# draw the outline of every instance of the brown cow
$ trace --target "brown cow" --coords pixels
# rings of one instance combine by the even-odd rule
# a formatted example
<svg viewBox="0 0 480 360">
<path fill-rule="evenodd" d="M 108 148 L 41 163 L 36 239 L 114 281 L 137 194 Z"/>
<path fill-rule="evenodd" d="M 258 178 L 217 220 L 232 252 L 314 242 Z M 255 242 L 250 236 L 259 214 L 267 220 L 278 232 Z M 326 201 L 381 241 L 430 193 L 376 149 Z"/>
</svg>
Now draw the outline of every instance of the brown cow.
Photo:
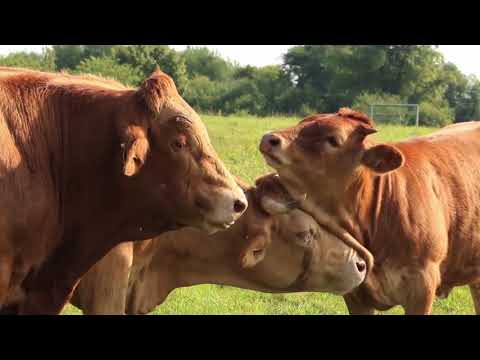
<svg viewBox="0 0 480 360">
<path fill-rule="evenodd" d="M 22 69 L 0 68 L 0 246 L 0 303 L 3 313 L 59 313 L 69 298 L 80 277 L 96 262 L 119 242 L 147 239 L 166 231 L 189 225 L 211 232 L 227 228 L 242 214 L 247 205 L 245 196 L 214 151 L 205 128 L 198 115 L 179 95 L 172 79 L 158 69 L 137 89 L 127 88 L 116 82 L 95 77 L 47 73 Z"/>
<path fill-rule="evenodd" d="M 277 170 L 284 185 L 291 191 L 296 190 L 308 194 L 301 207 L 315 218 L 317 222 L 337 234 L 342 233 L 347 238 L 353 238 L 375 258 L 374 267 L 370 269 L 365 282 L 356 290 L 344 298 L 351 314 L 373 314 L 375 309 L 384 310 L 400 304 L 407 314 L 430 314 L 435 295 L 446 295 L 455 286 L 470 285 L 479 313 L 480 254 L 480 124 L 473 122 L 447 127 L 430 135 L 388 144 L 377 144 L 366 137 L 376 132 L 373 121 L 363 114 L 345 108 L 333 114 L 319 114 L 308 117 L 295 127 L 266 134 L 261 141 L 260 149 L 268 163 Z"/>
<path fill-rule="evenodd" d="M 329 234 L 323 234 L 310 216 L 299 210 L 291 209 L 295 202 L 274 184 L 278 182 L 271 175 L 258 180 L 255 188 L 246 189 L 249 206 L 244 215 L 229 229 L 209 237 L 192 228 L 166 233 L 154 239 L 143 242 L 121 244 L 115 248 L 83 277 L 72 298 L 72 303 L 83 310 L 84 314 L 146 314 L 163 301 L 174 288 L 207 283 L 221 284 L 268 292 L 324 291 L 343 294 L 358 286 L 366 274 L 366 264 L 351 249 Z"/>
</svg>

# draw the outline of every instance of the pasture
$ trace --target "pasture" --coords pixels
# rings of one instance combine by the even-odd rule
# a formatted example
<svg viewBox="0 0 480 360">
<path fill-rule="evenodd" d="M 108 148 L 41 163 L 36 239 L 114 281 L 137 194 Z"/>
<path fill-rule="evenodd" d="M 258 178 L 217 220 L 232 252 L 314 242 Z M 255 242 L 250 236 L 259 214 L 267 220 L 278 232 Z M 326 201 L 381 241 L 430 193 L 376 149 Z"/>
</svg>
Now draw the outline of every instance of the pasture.
<svg viewBox="0 0 480 360">
<path fill-rule="evenodd" d="M 341 297 L 319 293 L 279 294 L 267 294 L 225 286 L 213 285 L 201 285 L 188 288 L 176 289 L 161 306 L 156 308 L 151 315 L 176 314 L 279 314 L 285 315 L 347 314 L 347 310 Z M 261 175 L 272 171 L 266 164 L 257 149 L 260 138 L 267 131 L 289 126 L 298 122 L 299 118 L 268 118 L 203 116 L 213 143 L 219 154 L 233 174 L 251 183 Z M 435 301 L 433 314 L 474 314 L 473 305 L 468 288 L 456 288 L 450 295 L 448 299 Z M 379 132 L 373 136 L 380 141 L 392 141 L 429 133 L 435 129 L 382 125 L 378 125 Z M 82 312 L 69 304 L 64 310 L 62 314 L 69 315 L 78 315 Z M 403 310 L 397 307 L 384 314 L 403 314 Z"/>
</svg>

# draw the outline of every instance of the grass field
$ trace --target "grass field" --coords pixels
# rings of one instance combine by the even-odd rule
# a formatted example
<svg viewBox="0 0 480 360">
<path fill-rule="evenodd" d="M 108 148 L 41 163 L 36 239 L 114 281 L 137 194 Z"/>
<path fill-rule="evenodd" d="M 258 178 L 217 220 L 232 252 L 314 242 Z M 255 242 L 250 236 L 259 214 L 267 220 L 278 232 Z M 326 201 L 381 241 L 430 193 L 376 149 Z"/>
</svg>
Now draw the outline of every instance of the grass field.
<svg viewBox="0 0 480 360">
<path fill-rule="evenodd" d="M 226 286 L 210 285 L 201 285 L 193 287 L 177 289 L 169 297 L 165 303 L 155 309 L 154 315 L 171 314 L 302 314 L 347 314 L 347 310 L 341 297 L 319 293 L 281 294 L 268 294 L 234 288 Z M 203 119 L 207 125 L 212 141 L 218 152 L 232 173 L 247 181 L 252 182 L 258 176 L 272 171 L 265 164 L 257 149 L 260 138 L 267 131 L 289 126 L 294 124 L 300 119 L 294 118 L 268 118 L 203 116 Z M 458 288 L 451 293 L 448 299 L 435 301 L 434 314 L 473 314 L 473 305 L 468 288 Z M 394 126 L 378 125 L 379 132 L 373 136 L 380 141 L 392 141 L 428 133 L 435 129 Z M 79 310 L 69 304 L 64 310 L 63 314 L 82 314 Z M 403 310 L 397 307 L 383 314 L 402 314 Z"/>
</svg>

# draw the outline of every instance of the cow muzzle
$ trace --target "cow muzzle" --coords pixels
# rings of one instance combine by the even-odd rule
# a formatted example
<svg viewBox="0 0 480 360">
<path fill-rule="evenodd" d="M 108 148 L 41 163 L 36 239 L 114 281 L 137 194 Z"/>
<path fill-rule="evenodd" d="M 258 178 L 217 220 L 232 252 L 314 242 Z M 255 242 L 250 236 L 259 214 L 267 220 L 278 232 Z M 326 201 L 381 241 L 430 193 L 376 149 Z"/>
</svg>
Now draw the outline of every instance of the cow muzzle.
<svg viewBox="0 0 480 360">
<path fill-rule="evenodd" d="M 335 270 L 337 281 L 335 281 L 335 289 L 333 292 L 339 295 L 344 295 L 352 291 L 363 283 L 366 277 L 367 273 L 367 265 L 366 261 L 359 256 L 355 250 L 350 250 L 347 260 L 342 264 L 340 270 L 336 264 L 337 269 Z"/>
<path fill-rule="evenodd" d="M 207 231 L 210 234 L 227 229 L 231 226 L 238 220 L 248 207 L 248 202 L 245 195 L 239 187 L 238 190 L 233 190 L 221 189 L 220 191 L 210 194 L 206 197 L 198 197 L 195 203 L 202 212 L 203 214 L 203 220 L 202 229 Z"/>
<path fill-rule="evenodd" d="M 268 133 L 263 136 L 260 143 L 259 149 L 268 165 L 274 168 L 290 164 L 290 162 L 285 155 L 285 150 L 287 146 L 286 140 L 280 136 L 273 133 Z"/>
</svg>

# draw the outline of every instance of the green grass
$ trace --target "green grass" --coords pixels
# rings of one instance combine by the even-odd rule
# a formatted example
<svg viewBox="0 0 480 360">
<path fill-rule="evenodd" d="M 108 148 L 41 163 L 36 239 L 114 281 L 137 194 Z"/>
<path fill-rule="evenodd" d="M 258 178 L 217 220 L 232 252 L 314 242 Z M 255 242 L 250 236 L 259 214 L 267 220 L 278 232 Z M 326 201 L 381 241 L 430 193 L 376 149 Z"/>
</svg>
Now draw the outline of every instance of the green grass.
<svg viewBox="0 0 480 360">
<path fill-rule="evenodd" d="M 303 314 L 307 315 L 318 314 L 347 314 L 347 309 L 341 297 L 320 293 L 278 294 L 268 294 L 225 286 L 211 285 L 200 285 L 192 287 L 176 289 L 161 306 L 157 307 L 152 313 L 156 315 L 171 314 Z M 258 150 L 258 144 L 262 135 L 270 130 L 291 126 L 298 122 L 299 118 L 266 118 L 203 116 L 213 143 L 219 154 L 233 174 L 252 183 L 256 177 L 272 171 L 265 164 Z M 437 300 L 434 305 L 434 314 L 474 314 L 473 305 L 468 288 L 456 288 L 446 300 Z M 379 141 L 394 141 L 428 133 L 435 129 L 382 125 L 378 125 L 379 132 L 373 136 Z M 62 314 L 78 315 L 82 312 L 69 304 L 64 310 Z M 383 314 L 402 314 L 403 310 L 397 307 Z"/>
</svg>

